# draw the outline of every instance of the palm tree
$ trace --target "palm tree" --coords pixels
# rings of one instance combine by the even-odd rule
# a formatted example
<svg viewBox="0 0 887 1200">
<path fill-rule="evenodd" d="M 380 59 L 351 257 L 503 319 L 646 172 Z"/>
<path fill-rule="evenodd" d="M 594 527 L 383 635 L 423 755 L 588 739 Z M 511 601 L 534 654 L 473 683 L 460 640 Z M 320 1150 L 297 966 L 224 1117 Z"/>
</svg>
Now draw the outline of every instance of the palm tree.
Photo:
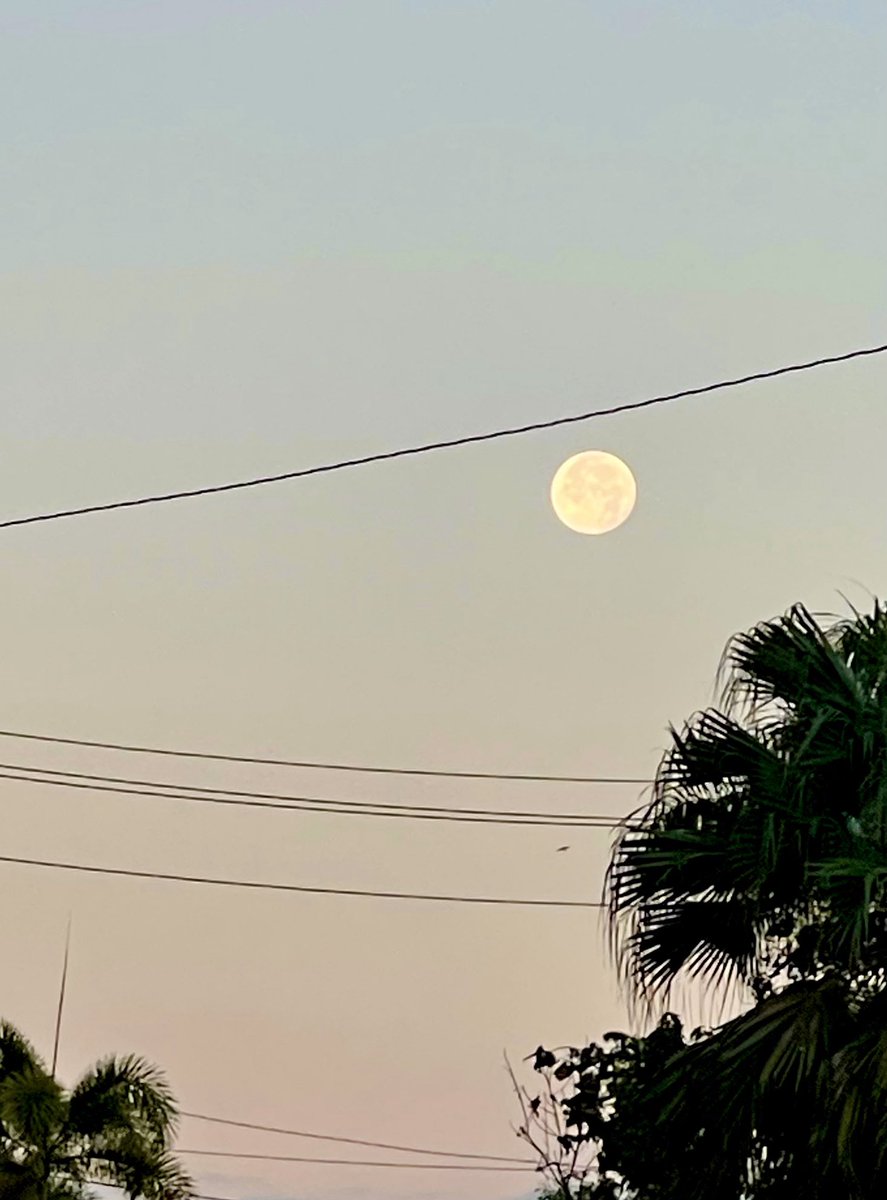
<svg viewBox="0 0 887 1200">
<path fill-rule="evenodd" d="M 724 1197 L 882 1195 L 887 1185 L 887 607 L 876 602 L 873 612 L 820 623 L 802 605 L 735 638 L 724 653 L 722 704 L 693 716 L 673 739 L 657 773 L 651 800 L 618 838 L 606 882 L 611 922 L 621 966 L 634 994 L 646 1001 L 663 1000 L 678 981 L 700 976 L 717 988 L 731 980 L 747 986 L 757 1002 L 751 1010 L 680 1053 L 657 1099 L 666 1136 L 709 1142 L 711 1169 L 689 1182 L 683 1195 Z"/>
<path fill-rule="evenodd" d="M 169 1151 L 177 1114 L 169 1088 L 160 1072 L 137 1057 L 110 1057 L 97 1064 L 68 1092 L 47 1071 L 30 1044 L 8 1022 L 0 1024 L 0 1200 L 82 1200 L 93 1195 L 90 1184 L 117 1187 L 129 1197 L 144 1197 L 148 1200 L 187 1200 L 192 1194 L 192 1183 Z"/>
</svg>

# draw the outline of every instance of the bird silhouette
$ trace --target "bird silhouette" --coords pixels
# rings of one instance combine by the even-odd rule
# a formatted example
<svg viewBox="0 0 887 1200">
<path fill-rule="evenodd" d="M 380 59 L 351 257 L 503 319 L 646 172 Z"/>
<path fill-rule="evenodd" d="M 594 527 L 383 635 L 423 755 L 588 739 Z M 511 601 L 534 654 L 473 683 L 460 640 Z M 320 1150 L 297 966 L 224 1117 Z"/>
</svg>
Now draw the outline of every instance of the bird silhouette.
<svg viewBox="0 0 887 1200">
<path fill-rule="evenodd" d="M 570 849 L 570 845 L 565 845 L 560 847 L 559 847 L 556 852 L 562 852 L 566 851 Z"/>
</svg>

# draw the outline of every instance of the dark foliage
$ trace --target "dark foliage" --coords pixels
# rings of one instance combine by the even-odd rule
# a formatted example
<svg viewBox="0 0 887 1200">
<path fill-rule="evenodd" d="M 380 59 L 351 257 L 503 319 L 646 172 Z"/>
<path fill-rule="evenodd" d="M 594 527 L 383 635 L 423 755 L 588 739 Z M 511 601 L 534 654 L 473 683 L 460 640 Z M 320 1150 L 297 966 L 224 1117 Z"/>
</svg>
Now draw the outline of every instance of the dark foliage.
<svg viewBox="0 0 887 1200">
<path fill-rule="evenodd" d="M 537 1095 L 526 1094 L 527 1122 L 519 1132 L 540 1153 L 540 1165 L 553 1187 L 548 1196 L 584 1200 L 668 1200 L 679 1195 L 684 1176 L 692 1167 L 692 1158 L 704 1152 L 704 1147 L 692 1145 L 680 1157 L 662 1134 L 658 1120 L 658 1105 L 650 1102 L 675 1056 L 687 1045 L 679 1019 L 669 1013 L 647 1037 L 635 1037 L 622 1033 L 607 1034 L 602 1043 L 564 1050 L 557 1054 L 538 1048 L 533 1064 L 542 1081 Z M 546 1130 L 558 1131 L 553 1145 L 545 1139 Z"/>
<path fill-rule="evenodd" d="M 175 1104 L 165 1081 L 157 1070 L 136 1057 L 108 1058 L 92 1069 L 69 1093 L 49 1074 L 29 1043 L 7 1022 L 0 1026 L 0 1200 L 82 1200 L 93 1195 L 92 1185 L 103 1184 L 117 1187 L 129 1197 L 150 1200 L 188 1200 L 192 1192 L 191 1182 L 170 1151 L 176 1116 Z"/>
<path fill-rule="evenodd" d="M 637 994 L 649 1000 L 666 995 L 677 977 L 700 976 L 717 988 L 731 978 L 747 985 L 757 1002 L 751 1010 L 675 1056 L 651 1096 L 660 1107 L 658 1127 L 676 1146 L 710 1145 L 709 1161 L 683 1181 L 683 1200 L 780 1195 L 867 1200 L 887 1192 L 887 667 L 887 609 L 878 602 L 871 613 L 822 624 L 801 606 L 734 639 L 724 658 L 723 707 L 698 714 L 674 735 L 638 828 L 625 832 L 615 850 L 608 879 L 612 919 L 626 974 Z"/>
<path fill-rule="evenodd" d="M 539 1064 L 573 1086 L 560 1101 L 574 1136 L 598 1147 L 595 1170 L 577 1182 L 607 1200 L 878 1200 L 887 1193 L 887 609 L 878 602 L 871 613 L 821 623 L 801 606 L 734 639 L 725 655 L 722 706 L 695 715 L 673 738 L 656 778 L 651 801 L 617 842 L 607 880 L 614 941 L 630 991 L 647 1005 L 666 1003 L 675 981 L 698 978 L 717 991 L 731 983 L 746 988 L 753 1007 L 736 1019 L 686 1043 L 672 1017 L 646 1038 L 619 1037 Z"/>
</svg>

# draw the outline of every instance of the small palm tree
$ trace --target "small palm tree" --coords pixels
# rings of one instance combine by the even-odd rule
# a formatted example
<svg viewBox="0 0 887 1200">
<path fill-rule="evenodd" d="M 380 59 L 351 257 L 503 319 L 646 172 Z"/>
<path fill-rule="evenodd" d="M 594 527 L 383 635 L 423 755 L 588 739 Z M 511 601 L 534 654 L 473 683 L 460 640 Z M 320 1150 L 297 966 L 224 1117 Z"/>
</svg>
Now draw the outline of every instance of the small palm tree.
<svg viewBox="0 0 887 1200">
<path fill-rule="evenodd" d="M 887 608 L 877 603 L 872 613 L 821 624 L 801 605 L 733 640 L 725 655 L 723 704 L 696 715 L 677 733 L 656 777 L 651 802 L 617 841 L 608 876 L 609 911 L 622 965 L 635 994 L 648 1000 L 666 997 L 677 980 L 700 975 L 717 986 L 731 978 L 749 986 L 757 1004 L 752 1009 L 679 1055 L 674 1064 L 671 1093 L 658 1096 L 673 1136 L 702 1138 L 711 1148 L 711 1171 L 695 1180 L 684 1195 L 753 1196 L 797 1194 L 870 1197 L 887 1191 Z"/>
<path fill-rule="evenodd" d="M 169 1087 L 160 1072 L 137 1057 L 111 1057 L 97 1064 L 68 1092 L 49 1074 L 31 1046 L 10 1023 L 0 1023 L 0 1200 L 82 1200 L 92 1195 L 91 1184 L 117 1187 L 129 1197 L 150 1200 L 189 1200 L 193 1190 L 190 1179 L 169 1151 L 177 1114 Z"/>
</svg>

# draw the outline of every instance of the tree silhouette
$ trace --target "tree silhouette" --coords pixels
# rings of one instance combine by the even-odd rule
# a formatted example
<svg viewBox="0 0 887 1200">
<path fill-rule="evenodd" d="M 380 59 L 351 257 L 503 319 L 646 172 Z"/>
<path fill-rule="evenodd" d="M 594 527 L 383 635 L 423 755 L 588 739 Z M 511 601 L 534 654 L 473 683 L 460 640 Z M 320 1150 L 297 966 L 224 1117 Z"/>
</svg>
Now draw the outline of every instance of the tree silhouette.
<svg viewBox="0 0 887 1200">
<path fill-rule="evenodd" d="M 94 1194 L 91 1185 L 102 1184 L 119 1188 L 130 1197 L 151 1200 L 190 1200 L 192 1183 L 169 1150 L 177 1116 L 174 1101 L 163 1075 L 138 1057 L 109 1057 L 96 1065 L 68 1092 L 47 1071 L 32 1047 L 12 1025 L 0 1023 L 0 1200 L 81 1200 Z"/>
</svg>

